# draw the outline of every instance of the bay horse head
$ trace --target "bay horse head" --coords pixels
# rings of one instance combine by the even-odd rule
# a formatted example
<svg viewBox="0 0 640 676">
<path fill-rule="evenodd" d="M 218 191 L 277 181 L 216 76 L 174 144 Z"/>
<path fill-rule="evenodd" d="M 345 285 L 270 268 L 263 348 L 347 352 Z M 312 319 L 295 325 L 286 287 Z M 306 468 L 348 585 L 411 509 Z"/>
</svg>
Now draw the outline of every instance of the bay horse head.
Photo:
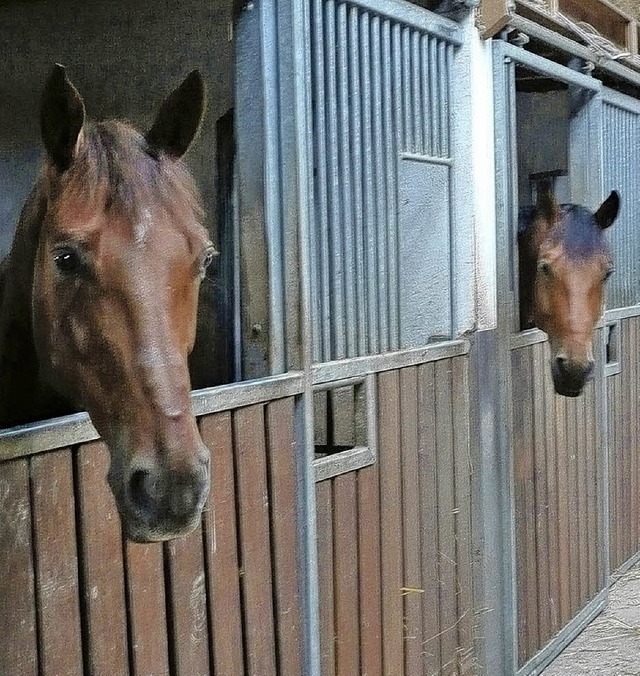
<svg viewBox="0 0 640 676">
<path fill-rule="evenodd" d="M 620 202 L 618 194 L 614 190 L 595 213 L 582 206 L 572 204 L 559 205 L 548 189 L 540 192 L 536 207 L 521 211 L 519 227 L 520 295 L 521 329 L 536 326 L 548 334 L 551 351 L 551 366 L 555 392 L 568 397 L 578 396 L 592 375 L 594 366 L 592 341 L 594 328 L 602 312 L 605 282 L 613 271 L 612 259 L 604 237 L 604 230 L 612 225 L 617 216 Z"/>
<path fill-rule="evenodd" d="M 215 252 L 202 222 L 203 215 L 194 181 L 180 160 L 197 132 L 204 110 L 204 89 L 201 75 L 194 70 L 162 105 L 150 130 L 144 135 L 121 121 L 93 122 L 86 119 L 84 102 L 62 66 L 56 66 L 46 82 L 41 103 L 41 127 L 46 156 L 41 178 L 41 216 L 35 235 L 31 308 L 34 342 L 42 378 L 70 401 L 88 411 L 93 424 L 110 449 L 111 462 L 108 478 L 128 537 L 139 541 L 160 541 L 183 535 L 198 525 L 209 488 L 209 453 L 202 440 L 190 406 L 189 354 L 194 344 L 200 282 Z"/>
</svg>

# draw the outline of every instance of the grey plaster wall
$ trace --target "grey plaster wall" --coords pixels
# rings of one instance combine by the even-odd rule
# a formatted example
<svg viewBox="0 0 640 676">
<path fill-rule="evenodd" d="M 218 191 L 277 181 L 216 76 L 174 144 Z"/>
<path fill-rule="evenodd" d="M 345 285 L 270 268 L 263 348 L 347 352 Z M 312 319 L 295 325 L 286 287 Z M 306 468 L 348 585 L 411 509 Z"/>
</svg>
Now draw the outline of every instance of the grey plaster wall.
<svg viewBox="0 0 640 676">
<path fill-rule="evenodd" d="M 57 61 L 68 67 L 69 75 L 84 97 L 88 115 L 96 119 L 125 118 L 143 129 L 150 125 L 163 98 L 191 69 L 200 68 L 204 75 L 208 91 L 208 109 L 200 137 L 188 154 L 187 160 L 204 194 L 209 226 L 216 233 L 215 215 L 216 155 L 215 123 L 233 104 L 233 46 L 231 30 L 232 0 L 182 0 L 178 2 L 150 0 L 33 0 L 0 3 L 0 209 L 0 256 L 6 251 L 22 204 L 36 174 L 40 145 L 38 107 L 43 82 L 52 64 Z"/>
</svg>

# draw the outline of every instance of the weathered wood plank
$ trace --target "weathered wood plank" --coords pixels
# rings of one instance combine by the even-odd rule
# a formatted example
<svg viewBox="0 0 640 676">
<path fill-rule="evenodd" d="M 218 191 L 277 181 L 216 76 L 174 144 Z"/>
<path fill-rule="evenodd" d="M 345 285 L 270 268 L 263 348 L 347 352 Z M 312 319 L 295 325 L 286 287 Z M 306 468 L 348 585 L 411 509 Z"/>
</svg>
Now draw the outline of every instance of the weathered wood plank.
<svg viewBox="0 0 640 676">
<path fill-rule="evenodd" d="M 172 633 L 170 650 L 173 657 L 176 673 L 197 676 L 208 676 L 210 672 L 207 602 L 202 529 L 198 528 L 188 536 L 171 541 L 165 544 L 170 585 L 168 593 L 169 597 Z"/>
<path fill-rule="evenodd" d="M 383 664 L 385 676 L 394 676 L 402 672 L 404 667 L 403 624 L 403 599 L 402 595 L 403 579 L 401 480 L 401 440 L 399 410 L 399 378 L 397 370 L 380 374 L 378 382 L 379 437 L 379 449 L 382 547 L 381 557 L 382 591 Z"/>
<path fill-rule="evenodd" d="M 116 506 L 106 482 L 109 460 L 108 450 L 102 442 L 93 442 L 80 447 L 77 454 L 78 494 L 80 517 L 83 580 L 84 614 L 86 630 L 86 667 L 91 674 L 126 674 L 129 667 L 128 653 L 127 621 L 123 567 L 121 528 Z"/>
<path fill-rule="evenodd" d="M 298 676 L 302 671 L 302 631 L 301 598 L 298 559 L 298 512 L 296 508 L 297 482 L 294 431 L 294 398 L 286 398 L 267 404 L 268 468 L 270 495 L 275 592 L 275 609 L 277 624 L 278 654 L 278 676 Z"/>
<path fill-rule="evenodd" d="M 474 657 L 474 614 L 472 576 L 471 501 L 473 470 L 470 452 L 469 405 L 469 382 L 468 361 L 466 357 L 452 359 L 453 377 L 453 420 L 455 459 L 456 546 L 457 581 L 458 663 L 458 671 L 460 675 L 476 673 L 477 667 Z"/>
<path fill-rule="evenodd" d="M 420 520 L 422 549 L 421 554 L 422 581 L 423 649 L 423 673 L 428 674 L 440 673 L 440 651 L 439 562 L 437 507 L 437 469 L 435 391 L 435 364 L 431 363 L 419 367 L 418 390 L 418 428 L 420 487 Z"/>
<path fill-rule="evenodd" d="M 448 359 L 436 363 L 435 370 L 437 473 L 439 590 L 441 670 L 454 673 L 457 661 L 457 591 L 455 526 L 455 491 L 452 398 L 452 366 Z"/>
<path fill-rule="evenodd" d="M 568 448 L 566 428 L 566 399 L 556 394 L 554 398 L 555 408 L 558 487 L 558 521 L 559 543 L 559 562 L 558 573 L 560 585 L 560 625 L 565 626 L 572 616 L 570 586 L 571 574 L 569 552 L 569 514 L 568 473 Z"/>
<path fill-rule="evenodd" d="M 127 542 L 125 546 L 125 561 L 127 576 L 127 590 L 129 614 L 129 627 L 132 671 L 136 676 L 169 674 L 169 664 L 163 552 L 161 543 L 145 545 Z"/>
<path fill-rule="evenodd" d="M 232 424 L 230 411 L 200 418 L 200 429 L 203 440 L 211 454 L 211 484 L 209 500 L 204 513 L 205 555 L 210 594 L 209 612 L 212 635 L 212 645 L 214 673 L 235 675 L 244 673 L 240 585 L 240 570 L 238 560 L 238 539 L 236 519 L 236 499 Z"/>
<path fill-rule="evenodd" d="M 17 460 L 0 463 L 0 571 L 11 571 L 11 580 L 4 574 L 0 592 L 0 674 L 27 676 L 39 674 L 36 628 L 36 610 L 31 533 L 31 512 L 29 488 L 28 460 Z"/>
<path fill-rule="evenodd" d="M 267 474 L 264 410 L 261 404 L 240 409 L 234 413 L 234 424 L 240 527 L 242 582 L 246 660 L 247 673 L 257 676 L 274 676 L 277 672 L 277 663 L 275 643 L 273 596 L 273 584 L 271 571 L 269 505 Z"/>
<path fill-rule="evenodd" d="M 68 448 L 35 456 L 31 460 L 32 502 L 38 609 L 40 668 L 42 674 L 63 674 L 70 676 L 83 673 L 80 608 L 75 519 L 75 509 L 72 453 Z"/>
<path fill-rule="evenodd" d="M 381 564 L 379 471 L 377 463 L 359 471 L 357 476 L 358 490 L 358 534 L 359 580 L 360 642 L 361 672 L 370 676 L 380 676 L 382 672 L 382 631 L 381 608 Z"/>
<path fill-rule="evenodd" d="M 336 674 L 355 674 L 360 673 L 358 601 L 358 587 L 357 518 L 356 477 L 354 471 L 337 477 L 333 481 L 334 505 L 334 573 L 336 656 Z"/>
<path fill-rule="evenodd" d="M 419 674 L 422 668 L 422 600 L 421 596 L 422 582 L 420 552 L 421 545 L 420 530 L 420 476 L 418 464 L 418 436 L 417 367 L 403 369 L 400 373 L 401 440 L 402 450 L 402 482 L 404 558 L 404 583 L 405 649 L 405 673 Z"/>
<path fill-rule="evenodd" d="M 321 672 L 322 676 L 333 676 L 335 672 L 335 646 L 333 544 L 333 499 L 332 482 L 328 480 L 316 484 L 317 531 L 318 549 L 319 603 L 320 625 L 320 652 Z"/>
</svg>

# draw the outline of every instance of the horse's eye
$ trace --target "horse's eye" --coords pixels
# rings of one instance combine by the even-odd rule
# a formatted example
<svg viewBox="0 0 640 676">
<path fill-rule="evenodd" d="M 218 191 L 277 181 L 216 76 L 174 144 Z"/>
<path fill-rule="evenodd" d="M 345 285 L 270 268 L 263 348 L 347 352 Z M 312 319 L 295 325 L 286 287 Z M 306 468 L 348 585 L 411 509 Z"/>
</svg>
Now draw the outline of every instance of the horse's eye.
<svg viewBox="0 0 640 676">
<path fill-rule="evenodd" d="M 614 272 L 616 270 L 612 267 L 606 270 L 604 274 L 604 281 L 608 280 Z"/>
<path fill-rule="evenodd" d="M 76 274 L 81 270 L 82 262 L 80 255 L 73 247 L 65 246 L 55 250 L 53 257 L 54 262 L 61 273 L 68 275 Z"/>
<path fill-rule="evenodd" d="M 209 247 L 204 253 L 201 260 L 200 267 L 200 272 L 203 277 L 206 271 L 218 254 L 216 250 L 212 247 Z"/>
<path fill-rule="evenodd" d="M 551 268 L 550 264 L 546 261 L 543 260 L 538 263 L 538 270 L 543 274 L 546 276 L 550 276 L 552 271 Z"/>
</svg>

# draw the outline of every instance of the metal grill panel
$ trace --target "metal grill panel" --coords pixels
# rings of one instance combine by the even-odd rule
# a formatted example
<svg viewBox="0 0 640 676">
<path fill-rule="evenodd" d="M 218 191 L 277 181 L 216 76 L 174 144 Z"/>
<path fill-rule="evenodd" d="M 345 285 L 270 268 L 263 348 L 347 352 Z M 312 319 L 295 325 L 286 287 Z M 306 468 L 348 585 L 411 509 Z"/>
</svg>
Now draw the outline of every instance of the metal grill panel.
<svg viewBox="0 0 640 676">
<path fill-rule="evenodd" d="M 450 128 L 449 121 L 450 79 L 454 46 L 443 37 L 353 4 L 324 0 L 313 0 L 312 21 L 313 136 L 315 163 L 315 220 L 312 230 L 314 361 L 327 361 L 425 344 L 430 336 L 451 334 L 451 260 L 439 261 L 428 252 L 438 250 L 442 241 L 450 239 Z M 429 325 L 428 312 L 416 332 L 414 318 L 405 331 L 402 318 L 409 311 L 402 306 L 400 290 L 418 282 L 436 266 L 439 283 L 434 304 L 441 308 L 448 325 Z M 400 196 L 429 183 L 428 168 L 435 170 L 440 185 L 444 166 L 446 178 L 441 203 L 447 214 L 433 223 L 420 219 L 417 223 L 404 215 Z M 406 158 L 423 161 L 428 169 L 415 186 L 405 183 L 405 177 L 413 175 L 400 168 Z M 411 252 L 412 266 L 404 265 L 403 242 L 422 241 L 421 265 L 415 266 L 416 252 Z"/>
<path fill-rule="evenodd" d="M 604 195 L 614 189 L 620 192 L 621 198 L 621 207 L 617 220 L 606 233 L 613 253 L 616 271 L 607 284 L 606 304 L 608 309 L 627 307 L 640 303 L 640 237 L 638 237 L 640 224 L 640 120 L 640 103 L 625 98 L 629 105 L 622 105 L 607 98 L 604 104 L 603 115 Z"/>
</svg>

